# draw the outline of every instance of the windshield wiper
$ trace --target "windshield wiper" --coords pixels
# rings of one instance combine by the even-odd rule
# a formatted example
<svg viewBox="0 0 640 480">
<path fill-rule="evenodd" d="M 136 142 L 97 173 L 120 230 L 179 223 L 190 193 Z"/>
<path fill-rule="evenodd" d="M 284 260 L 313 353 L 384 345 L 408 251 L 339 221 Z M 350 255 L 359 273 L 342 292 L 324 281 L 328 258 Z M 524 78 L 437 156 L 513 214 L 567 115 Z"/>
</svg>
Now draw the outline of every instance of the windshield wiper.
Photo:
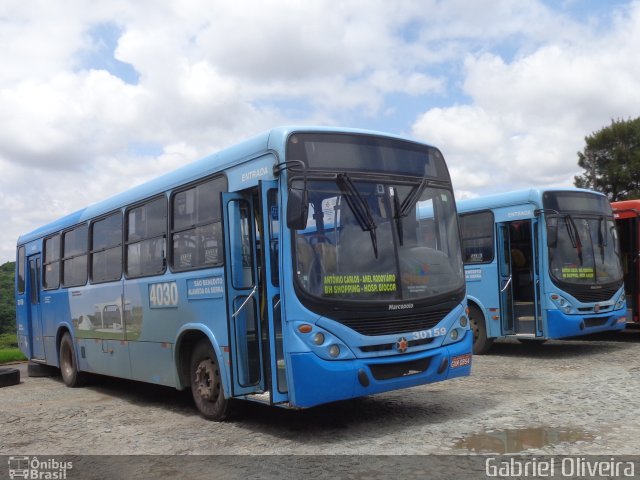
<svg viewBox="0 0 640 480">
<path fill-rule="evenodd" d="M 405 198 L 396 214 L 396 218 L 406 217 L 421 196 L 428 183 L 427 179 L 423 178 L 420 184 L 414 186 Z"/>
<path fill-rule="evenodd" d="M 351 179 L 346 173 L 337 174 L 336 183 L 345 197 L 348 204 L 351 210 L 363 231 L 368 231 L 370 235 L 375 257 L 378 258 L 378 254 L 376 230 L 377 227 L 373 219 L 370 208 L 365 199 L 364 199 Z"/>
<path fill-rule="evenodd" d="M 606 230 L 606 220 L 604 216 L 600 216 L 598 223 L 598 241 L 601 257 L 601 262 L 604 263 L 605 254 L 605 250 L 604 250 L 607 245 Z"/>
<path fill-rule="evenodd" d="M 402 218 L 406 217 L 421 196 L 428 183 L 426 179 L 422 179 L 421 183 L 414 186 L 407 195 L 401 205 L 400 203 L 397 189 L 394 188 L 394 203 L 396 227 L 397 228 L 399 243 L 402 247 L 403 243 L 403 237 Z"/>
<path fill-rule="evenodd" d="M 582 247 L 582 243 L 579 235 L 577 227 L 571 215 L 567 214 L 564 218 L 565 223 L 572 246 L 577 250 L 578 259 L 580 260 L 580 264 L 583 265 Z"/>
<path fill-rule="evenodd" d="M 401 211 L 401 207 L 397 190 L 394 186 L 393 190 L 394 198 L 394 204 L 395 216 L 394 216 L 396 224 L 397 233 L 400 246 L 403 246 L 403 232 Z"/>
</svg>

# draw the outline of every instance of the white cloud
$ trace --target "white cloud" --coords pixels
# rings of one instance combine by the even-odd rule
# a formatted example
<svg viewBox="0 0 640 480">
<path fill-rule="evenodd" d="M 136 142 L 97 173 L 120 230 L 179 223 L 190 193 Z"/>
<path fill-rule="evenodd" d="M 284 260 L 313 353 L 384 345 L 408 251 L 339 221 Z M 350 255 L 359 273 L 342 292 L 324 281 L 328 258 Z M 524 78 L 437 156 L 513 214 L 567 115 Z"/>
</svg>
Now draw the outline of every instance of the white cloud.
<svg viewBox="0 0 640 480">
<path fill-rule="evenodd" d="M 537 182 L 568 183 L 575 170 L 575 155 L 583 136 L 607 123 L 610 117 L 637 114 L 638 42 L 638 5 L 633 3 L 633 15 L 622 12 L 603 33 L 601 24 L 582 24 L 538 1 L 502 0 L 488 3 L 457 0 L 407 0 L 399 2 L 352 0 L 346 2 L 277 0 L 246 2 L 194 0 L 151 1 L 7 0 L 0 2 L 0 174 L 0 261 L 14 257 L 15 237 L 45 222 L 279 123 L 348 123 L 366 118 L 374 128 L 388 130 L 387 119 L 402 116 L 403 107 L 388 100 L 400 95 L 413 98 L 426 112 L 417 119 L 407 116 L 392 132 L 411 131 L 443 148 L 461 195 L 474 195 L 496 181 L 515 186 L 530 178 Z M 111 61 L 129 64 L 138 74 L 138 82 L 126 83 L 115 70 L 99 69 L 85 61 L 89 53 L 102 52 L 108 43 L 95 36 L 96 26 L 113 24 L 119 33 Z"/>
<path fill-rule="evenodd" d="M 412 126 L 415 135 L 443 146 L 453 173 L 454 186 L 463 190 L 482 191 L 496 191 L 533 186 L 572 185 L 574 175 L 579 174 L 576 152 L 584 147 L 584 137 L 608 124 L 611 118 L 637 117 L 640 97 L 637 81 L 640 75 L 640 4 L 634 3 L 626 15 L 618 14 L 613 29 L 606 34 L 583 31 L 581 36 L 545 44 L 527 54 L 508 61 L 493 52 L 466 57 L 464 89 L 470 100 L 468 104 L 428 110 Z"/>
</svg>

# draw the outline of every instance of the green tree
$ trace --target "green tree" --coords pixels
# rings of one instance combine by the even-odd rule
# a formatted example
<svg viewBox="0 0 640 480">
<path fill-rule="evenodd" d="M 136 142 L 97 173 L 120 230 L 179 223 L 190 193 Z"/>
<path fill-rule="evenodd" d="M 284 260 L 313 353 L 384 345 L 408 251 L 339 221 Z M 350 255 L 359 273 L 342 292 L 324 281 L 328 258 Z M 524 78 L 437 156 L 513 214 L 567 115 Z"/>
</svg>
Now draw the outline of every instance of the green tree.
<svg viewBox="0 0 640 480">
<path fill-rule="evenodd" d="M 5 333 L 15 333 L 16 329 L 15 312 L 14 287 L 14 280 L 15 262 L 6 262 L 0 266 L 0 334 Z"/>
<path fill-rule="evenodd" d="M 589 188 L 607 194 L 611 201 L 640 198 L 640 117 L 632 120 L 612 120 L 611 125 L 607 126 L 585 138 L 586 145 L 583 151 L 578 153 L 578 165 L 586 171 L 582 175 L 574 177 L 574 183 L 576 187 Z"/>
</svg>

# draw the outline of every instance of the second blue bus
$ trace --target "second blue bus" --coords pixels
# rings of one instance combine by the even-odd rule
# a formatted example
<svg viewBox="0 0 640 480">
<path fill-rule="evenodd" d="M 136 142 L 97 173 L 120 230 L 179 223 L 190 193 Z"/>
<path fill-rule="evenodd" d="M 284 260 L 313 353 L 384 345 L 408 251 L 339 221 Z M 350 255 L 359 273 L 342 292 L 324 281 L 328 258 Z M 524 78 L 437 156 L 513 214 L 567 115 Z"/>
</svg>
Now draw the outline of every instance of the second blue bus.
<svg viewBox="0 0 640 480">
<path fill-rule="evenodd" d="M 474 353 L 486 353 L 497 337 L 513 337 L 519 340 L 536 342 L 611 330 L 622 330 L 625 326 L 626 306 L 619 246 L 613 214 L 606 196 L 592 191 L 579 189 L 528 189 L 459 201 L 458 206 L 463 241 L 462 246 L 471 323 L 474 334 Z"/>
</svg>

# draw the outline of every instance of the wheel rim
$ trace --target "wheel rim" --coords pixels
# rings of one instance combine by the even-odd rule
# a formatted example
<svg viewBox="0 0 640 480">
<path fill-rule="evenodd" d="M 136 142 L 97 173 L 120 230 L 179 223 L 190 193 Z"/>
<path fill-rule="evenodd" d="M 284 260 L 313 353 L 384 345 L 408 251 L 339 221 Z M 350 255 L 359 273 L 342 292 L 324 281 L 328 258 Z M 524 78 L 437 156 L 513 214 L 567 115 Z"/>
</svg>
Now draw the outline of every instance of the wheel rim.
<svg viewBox="0 0 640 480">
<path fill-rule="evenodd" d="M 61 361 L 61 372 L 65 378 L 70 378 L 73 373 L 73 359 L 71 350 L 67 343 L 63 343 L 61 347 L 61 353 L 60 351 Z"/>
<path fill-rule="evenodd" d="M 210 402 L 214 402 L 218 397 L 220 389 L 220 384 L 216 364 L 210 359 L 205 359 L 198 364 L 195 373 L 195 384 L 198 395 L 204 400 Z"/>
</svg>

